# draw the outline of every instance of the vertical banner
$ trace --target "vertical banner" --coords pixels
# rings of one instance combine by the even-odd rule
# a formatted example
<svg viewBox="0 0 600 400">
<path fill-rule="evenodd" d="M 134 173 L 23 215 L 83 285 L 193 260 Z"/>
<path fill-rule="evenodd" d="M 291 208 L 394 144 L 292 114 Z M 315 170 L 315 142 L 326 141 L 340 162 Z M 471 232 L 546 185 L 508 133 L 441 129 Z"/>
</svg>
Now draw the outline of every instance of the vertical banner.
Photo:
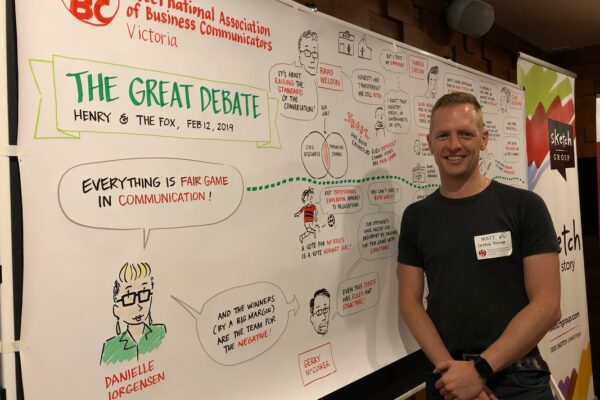
<svg viewBox="0 0 600 400">
<path fill-rule="evenodd" d="M 593 399 L 591 355 L 586 297 L 578 182 L 575 125 L 574 88 L 574 78 L 573 74 L 521 53 L 518 63 L 518 83 L 525 88 L 526 127 L 529 189 L 539 194 L 545 200 L 553 219 L 560 247 L 560 267 L 562 292 L 561 301 L 562 316 L 541 341 L 539 346 L 544 358 L 548 361 L 554 378 L 566 400 Z"/>
</svg>

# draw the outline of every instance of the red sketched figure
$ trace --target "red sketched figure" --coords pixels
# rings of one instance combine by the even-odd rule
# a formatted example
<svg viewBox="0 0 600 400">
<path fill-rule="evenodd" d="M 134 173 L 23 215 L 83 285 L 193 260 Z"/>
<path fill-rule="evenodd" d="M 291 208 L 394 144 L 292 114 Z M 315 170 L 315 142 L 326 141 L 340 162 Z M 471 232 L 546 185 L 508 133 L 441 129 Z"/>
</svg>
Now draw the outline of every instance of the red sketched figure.
<svg viewBox="0 0 600 400">
<path fill-rule="evenodd" d="M 318 211 L 316 206 L 312 202 L 314 195 L 314 190 L 311 188 L 307 188 L 309 189 L 304 190 L 301 197 L 304 206 L 300 208 L 300 210 L 293 215 L 298 218 L 302 213 L 303 215 L 305 230 L 298 238 L 302 244 L 304 239 L 312 234 L 316 240 L 316 229 L 317 215 Z"/>
</svg>

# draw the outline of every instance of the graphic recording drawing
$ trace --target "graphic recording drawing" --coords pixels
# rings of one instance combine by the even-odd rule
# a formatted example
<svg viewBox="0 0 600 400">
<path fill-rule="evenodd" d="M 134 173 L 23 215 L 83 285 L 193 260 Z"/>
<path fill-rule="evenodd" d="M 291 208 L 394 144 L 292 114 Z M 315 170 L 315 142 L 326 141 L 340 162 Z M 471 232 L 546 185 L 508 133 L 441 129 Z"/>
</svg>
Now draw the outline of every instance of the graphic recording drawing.
<svg viewBox="0 0 600 400">
<path fill-rule="evenodd" d="M 358 49 L 359 57 L 363 59 L 371 60 L 372 56 L 372 48 L 367 45 L 366 36 L 367 35 L 363 35 L 358 45 Z"/>
<path fill-rule="evenodd" d="M 354 55 L 354 35 L 347 31 L 339 32 L 338 39 L 338 53 L 347 55 L 352 56 Z"/>
<path fill-rule="evenodd" d="M 304 239 L 311 235 L 311 233 L 316 240 L 316 228 L 318 228 L 317 217 L 318 211 L 316 206 L 312 202 L 314 195 L 314 190 L 311 188 L 307 188 L 309 189 L 304 190 L 301 196 L 302 201 L 304 205 L 293 216 L 298 217 L 303 213 L 303 218 L 305 230 L 299 237 L 300 242 L 303 243 Z"/>
<path fill-rule="evenodd" d="M 316 291 L 310 301 L 310 321 L 316 333 L 324 335 L 328 332 L 330 309 L 330 294 L 328 290 L 323 288 Z"/>
<path fill-rule="evenodd" d="M 306 72 L 313 76 L 316 75 L 319 61 L 318 42 L 318 37 L 317 33 L 310 30 L 307 30 L 302 33 L 298 41 L 299 60 L 299 64 L 304 67 Z"/>
<path fill-rule="evenodd" d="M 425 94 L 426 97 L 435 98 L 437 93 L 437 88 L 439 68 L 438 66 L 432 66 L 429 70 L 427 76 L 427 90 Z"/>
<path fill-rule="evenodd" d="M 116 335 L 105 341 L 102 350 L 101 363 L 110 364 L 134 359 L 139 360 L 139 356 L 152 351 L 160 346 L 166 334 L 166 326 L 162 324 L 152 324 L 151 309 L 154 284 L 149 263 L 142 262 L 140 263 L 125 263 L 119 273 L 118 279 L 114 281 L 113 294 L 113 314 L 116 318 Z M 121 321 L 125 325 L 126 331 L 122 331 Z"/>
<path fill-rule="evenodd" d="M 376 136 L 380 135 L 385 136 L 384 112 L 384 111 L 383 107 L 377 107 L 375 111 L 375 124 L 374 129 L 375 127 Z"/>
<path fill-rule="evenodd" d="M 499 108 L 502 113 L 507 113 L 510 100 L 511 97 L 509 88 L 505 87 L 500 88 Z"/>
</svg>

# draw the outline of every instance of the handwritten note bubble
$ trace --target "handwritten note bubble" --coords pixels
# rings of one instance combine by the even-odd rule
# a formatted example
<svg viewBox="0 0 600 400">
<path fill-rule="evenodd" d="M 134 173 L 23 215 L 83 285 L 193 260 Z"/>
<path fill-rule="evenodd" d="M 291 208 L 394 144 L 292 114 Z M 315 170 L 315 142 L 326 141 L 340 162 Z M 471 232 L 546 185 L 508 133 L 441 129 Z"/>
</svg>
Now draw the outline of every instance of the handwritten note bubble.
<svg viewBox="0 0 600 400">
<path fill-rule="evenodd" d="M 433 107 L 434 103 L 433 99 L 425 97 L 419 96 L 414 98 L 413 105 L 414 120 L 418 126 L 425 129 L 429 129 L 431 111 Z"/>
<path fill-rule="evenodd" d="M 504 160 L 507 163 L 515 163 L 519 162 L 521 154 L 521 147 L 519 143 L 519 139 L 516 137 L 511 137 L 509 136 L 504 138 L 503 142 Z"/>
<path fill-rule="evenodd" d="M 496 113 L 498 109 L 498 89 L 496 85 L 486 82 L 480 82 L 479 89 L 479 94 L 478 98 L 484 112 Z"/>
<path fill-rule="evenodd" d="M 504 119 L 504 134 L 507 135 L 518 136 L 520 135 L 519 120 L 519 119 L 513 117 L 509 117 Z"/>
<path fill-rule="evenodd" d="M 338 91 L 342 91 L 343 89 L 342 68 L 339 66 L 323 63 L 319 63 L 318 76 L 318 86 L 322 88 Z"/>
<path fill-rule="evenodd" d="M 410 56 L 409 62 L 410 64 L 410 71 L 409 76 L 419 79 L 425 79 L 428 68 L 428 61 L 426 58 L 414 56 Z"/>
<path fill-rule="evenodd" d="M 471 79 L 459 75 L 447 74 L 445 80 L 446 93 L 459 92 L 466 92 L 475 95 L 476 86 L 475 82 Z"/>
<path fill-rule="evenodd" d="M 407 53 L 402 51 L 394 53 L 393 51 L 389 50 L 383 50 L 380 57 L 380 62 L 383 68 L 388 71 L 394 73 L 401 74 L 405 74 L 408 69 Z"/>
<path fill-rule="evenodd" d="M 360 222 L 358 234 L 358 240 L 361 256 L 365 259 L 372 260 L 391 257 L 395 254 L 398 237 L 400 222 L 399 217 L 394 213 L 377 213 L 363 216 Z"/>
<path fill-rule="evenodd" d="M 196 330 L 199 341 L 206 354 L 216 363 L 227 366 L 237 365 L 257 357 L 275 345 L 287 327 L 289 316 L 289 312 L 294 311 L 294 317 L 299 309 L 299 305 L 295 295 L 291 302 L 287 302 L 285 294 L 278 286 L 270 282 L 258 282 L 251 284 L 232 288 L 219 293 L 207 300 L 199 311 L 176 297 L 172 296 L 196 321 Z"/>
<path fill-rule="evenodd" d="M 398 134 L 404 134 L 408 133 L 410 123 L 409 119 L 410 113 L 409 94 L 400 90 L 392 90 L 386 94 L 385 99 L 386 130 Z"/>
<path fill-rule="evenodd" d="M 328 343 L 306 351 L 298 355 L 298 361 L 300 372 L 304 387 L 320 379 L 322 379 L 336 372 L 336 369 L 333 357 L 331 343 Z"/>
<path fill-rule="evenodd" d="M 377 305 L 379 298 L 379 280 L 377 272 L 364 275 L 350 279 L 343 282 L 339 285 L 337 296 L 338 314 L 343 317 L 360 312 Z"/>
<path fill-rule="evenodd" d="M 270 69 L 269 78 L 270 92 L 281 100 L 280 107 L 281 115 L 288 118 L 299 120 L 312 120 L 316 118 L 317 114 L 317 88 L 314 78 L 301 67 L 291 64 L 276 64 Z"/>
<path fill-rule="evenodd" d="M 357 186 L 341 186 L 339 187 L 328 187 L 322 190 L 320 196 L 320 204 L 326 214 L 349 214 L 359 212 L 362 208 L 363 203 L 362 198 L 362 189 Z"/>
<path fill-rule="evenodd" d="M 415 192 L 413 198 L 413 202 L 419 201 L 422 200 L 431 194 L 435 190 L 431 189 L 420 189 Z"/>
<path fill-rule="evenodd" d="M 402 195 L 402 190 L 401 186 L 393 182 L 377 182 L 369 185 L 367 190 L 370 203 L 374 205 L 387 204 L 400 202 Z"/>
<path fill-rule="evenodd" d="M 163 158 L 138 158 L 105 161 L 78 165 L 67 170 L 60 179 L 58 190 L 58 197 L 61 209 L 65 216 L 74 223 L 92 228 L 119 230 L 143 230 L 144 248 L 152 229 L 169 229 L 216 224 L 226 219 L 237 211 L 243 196 L 243 180 L 239 171 L 232 166 L 185 159 Z"/>
<path fill-rule="evenodd" d="M 495 119 L 488 114 L 484 114 L 484 124 L 485 128 L 488 132 L 489 136 L 489 141 L 493 143 L 494 142 L 500 139 L 500 132 L 496 123 Z"/>
<path fill-rule="evenodd" d="M 385 89 L 385 83 L 383 75 L 374 71 L 363 69 L 355 69 L 352 74 L 352 83 L 354 99 L 361 103 L 375 105 L 383 104 Z"/>
</svg>

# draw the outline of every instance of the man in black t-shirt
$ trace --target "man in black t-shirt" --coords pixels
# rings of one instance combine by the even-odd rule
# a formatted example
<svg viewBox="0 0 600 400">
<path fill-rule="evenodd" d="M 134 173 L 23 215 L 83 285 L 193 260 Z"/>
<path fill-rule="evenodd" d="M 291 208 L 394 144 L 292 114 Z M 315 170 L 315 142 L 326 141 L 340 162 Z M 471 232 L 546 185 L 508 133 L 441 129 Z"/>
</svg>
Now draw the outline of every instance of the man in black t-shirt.
<svg viewBox="0 0 600 400">
<path fill-rule="evenodd" d="M 479 154 L 487 145 L 488 133 L 484 128 L 481 106 L 471 94 L 451 93 L 441 97 L 433 107 L 428 138 L 429 147 L 439 169 L 441 184 L 439 190 L 423 200 L 410 205 L 403 214 L 399 243 L 398 266 L 400 310 L 409 328 L 433 365 L 427 384 L 427 399 L 552 399 L 547 368 L 536 347 L 538 342 L 560 317 L 560 282 L 558 254 L 560 250 L 550 216 L 541 198 L 533 193 L 488 180 L 479 170 Z M 425 276 L 429 290 L 427 311 L 423 305 L 422 300 Z"/>
</svg>

